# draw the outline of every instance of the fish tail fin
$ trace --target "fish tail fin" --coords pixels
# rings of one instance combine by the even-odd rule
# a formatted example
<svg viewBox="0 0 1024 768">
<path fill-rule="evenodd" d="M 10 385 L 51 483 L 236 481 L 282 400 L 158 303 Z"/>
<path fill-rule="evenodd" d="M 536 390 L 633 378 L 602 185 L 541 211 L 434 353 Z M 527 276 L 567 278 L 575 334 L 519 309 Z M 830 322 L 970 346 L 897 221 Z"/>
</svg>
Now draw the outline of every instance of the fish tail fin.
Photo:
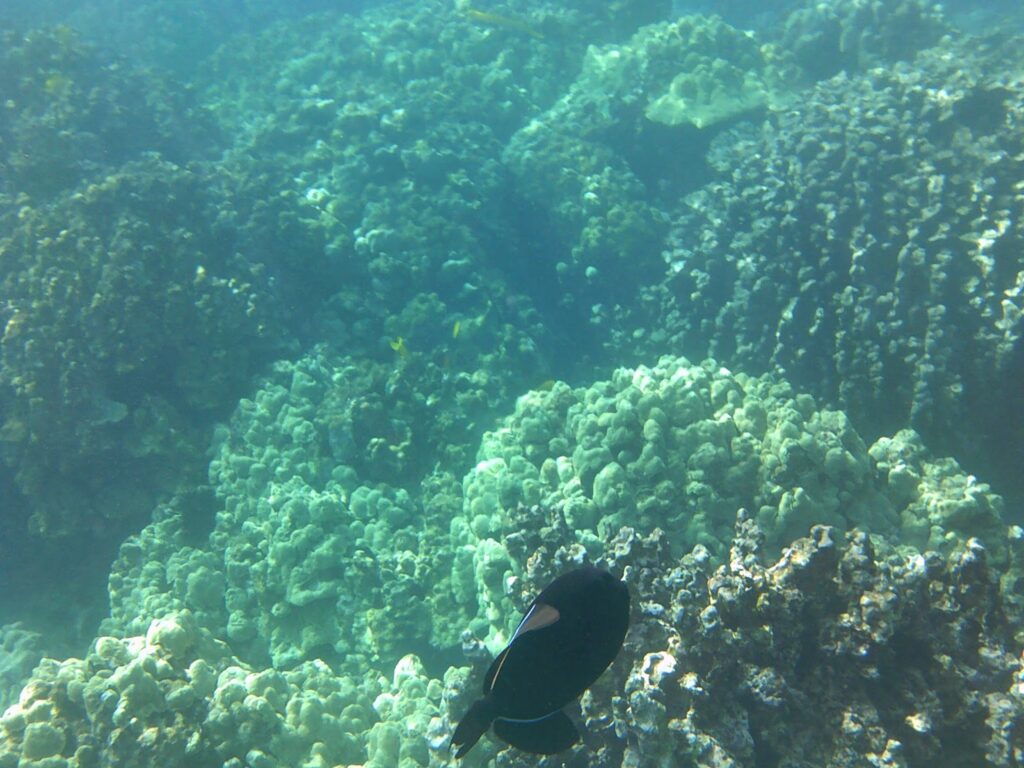
<svg viewBox="0 0 1024 768">
<path fill-rule="evenodd" d="M 484 733 L 488 730 L 495 718 L 496 714 L 493 700 L 487 696 L 476 701 L 460 721 L 454 732 L 449 747 L 458 747 L 455 758 L 462 758 L 477 742 Z"/>
<path fill-rule="evenodd" d="M 494 723 L 494 731 L 497 736 L 511 745 L 526 752 L 545 755 L 557 753 L 569 748 L 579 740 L 579 733 L 572 721 L 564 712 L 559 711 L 539 720 L 523 722 L 497 719 Z"/>
</svg>

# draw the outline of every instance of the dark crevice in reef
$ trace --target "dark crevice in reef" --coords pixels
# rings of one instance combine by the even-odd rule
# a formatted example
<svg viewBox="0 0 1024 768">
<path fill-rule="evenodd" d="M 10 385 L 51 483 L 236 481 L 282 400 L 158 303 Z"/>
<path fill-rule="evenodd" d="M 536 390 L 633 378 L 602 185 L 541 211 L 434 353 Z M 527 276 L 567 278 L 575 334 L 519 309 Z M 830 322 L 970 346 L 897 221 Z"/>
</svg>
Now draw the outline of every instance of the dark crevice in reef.
<svg viewBox="0 0 1024 768">
<path fill-rule="evenodd" d="M 551 378 L 570 380 L 575 379 L 581 361 L 600 354 L 601 342 L 588 323 L 589 306 L 567 302 L 571 298 L 557 269 L 558 262 L 568 260 L 570 256 L 552 228 L 545 211 L 510 193 L 505 202 L 513 234 L 512 242 L 492 242 L 490 252 L 494 254 L 493 262 L 506 278 L 511 292 L 526 295 L 541 317 L 546 333 L 544 339 L 536 339 L 549 366 Z"/>
</svg>

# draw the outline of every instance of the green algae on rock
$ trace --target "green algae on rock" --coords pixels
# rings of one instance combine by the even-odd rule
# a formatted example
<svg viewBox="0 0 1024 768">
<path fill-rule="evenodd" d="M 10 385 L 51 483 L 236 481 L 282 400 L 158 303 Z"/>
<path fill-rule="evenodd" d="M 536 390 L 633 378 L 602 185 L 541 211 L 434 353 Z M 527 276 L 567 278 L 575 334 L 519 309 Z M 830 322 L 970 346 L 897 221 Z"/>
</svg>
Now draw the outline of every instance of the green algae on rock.
<svg viewBox="0 0 1024 768">
<path fill-rule="evenodd" d="M 683 46 L 684 55 L 678 63 L 678 71 L 662 94 L 651 96 L 643 114 L 650 120 L 670 126 L 686 124 L 702 129 L 730 121 L 768 107 L 778 107 L 791 100 L 801 81 L 801 73 L 787 59 L 783 49 L 757 42 L 753 34 L 739 31 L 713 18 L 685 17 L 668 25 L 644 28 L 632 41 L 633 45 L 643 47 L 655 61 L 651 38 L 665 38 Z"/>
</svg>

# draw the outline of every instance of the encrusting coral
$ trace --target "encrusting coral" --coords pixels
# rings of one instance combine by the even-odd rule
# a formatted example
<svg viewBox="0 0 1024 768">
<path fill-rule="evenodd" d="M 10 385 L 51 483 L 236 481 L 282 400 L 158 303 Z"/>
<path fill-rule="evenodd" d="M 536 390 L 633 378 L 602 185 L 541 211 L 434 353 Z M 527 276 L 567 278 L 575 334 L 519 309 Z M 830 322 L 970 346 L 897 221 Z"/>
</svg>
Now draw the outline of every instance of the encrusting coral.
<svg viewBox="0 0 1024 768">
<path fill-rule="evenodd" d="M 584 304 L 625 299 L 639 285 L 654 278 L 661 271 L 660 242 L 667 228 L 663 214 L 650 200 L 658 196 L 657 179 L 676 185 L 693 173 L 687 166 L 692 153 L 677 148 L 682 133 L 668 133 L 663 126 L 701 129 L 762 108 L 787 94 L 799 79 L 781 54 L 713 17 L 692 16 L 643 27 L 624 43 L 589 47 L 580 73 L 561 99 L 511 137 L 502 157 L 513 175 L 518 195 L 545 216 L 552 233 L 552 264 L 545 265 L 563 286 L 564 301 Z M 624 135 L 635 138 L 622 152 Z"/>
<path fill-rule="evenodd" d="M 126 165 L 73 194 L 59 206 L 24 206 L 16 225 L 0 239 L 4 303 L 0 307 L 0 402 L 5 461 L 13 468 L 16 488 L 30 501 L 32 530 L 44 538 L 84 534 L 104 540 L 105 530 L 120 533 L 149 513 L 159 490 L 166 491 L 182 480 L 183 468 L 197 465 L 206 431 L 194 427 L 196 420 L 229 399 L 262 355 L 276 344 L 275 303 L 262 269 L 231 249 L 232 236 L 206 218 L 211 204 L 205 176 L 156 158 Z"/>
<path fill-rule="evenodd" d="M 963 42 L 919 53 L 913 65 L 897 65 L 854 76 L 840 75 L 815 87 L 793 106 L 763 123 L 720 138 L 709 155 L 722 178 L 689 196 L 679 210 L 665 255 L 672 275 L 650 292 L 658 317 L 632 321 L 658 330 L 652 348 L 701 349 L 748 371 L 779 369 L 795 385 L 844 410 L 870 440 L 898 425 L 916 428 L 932 449 L 953 454 L 970 469 L 984 467 L 987 481 L 1012 490 L 1021 458 L 1022 413 L 1019 382 L 1024 366 L 1024 240 L 1019 224 L 1024 206 L 1017 170 L 1024 156 L 1019 127 L 1024 108 L 1024 90 L 1012 72 L 1020 51 L 998 43 Z M 636 340 L 623 332 L 620 346 L 636 348 Z"/>
<path fill-rule="evenodd" d="M 480 665 L 509 638 L 513 623 L 535 591 L 574 563 L 599 561 L 627 574 L 639 607 L 624 658 L 582 703 L 592 733 L 585 746 L 594 765 L 632 765 L 663 724 L 697 752 L 730 754 L 733 765 L 750 765 L 760 739 L 787 740 L 782 730 L 765 736 L 751 718 L 768 722 L 767 707 L 780 696 L 792 718 L 838 716 L 836 686 L 820 701 L 802 676 L 812 661 L 860 696 L 853 709 L 866 735 L 823 735 L 791 747 L 812 762 L 827 754 L 883 755 L 890 740 L 913 741 L 894 722 L 896 703 L 877 714 L 886 690 L 857 693 L 860 678 L 844 666 L 857 659 L 868 682 L 874 657 L 905 654 L 905 642 L 932 625 L 946 627 L 933 651 L 966 665 L 936 679 L 956 693 L 973 659 L 967 633 L 978 631 L 989 648 L 1006 648 L 986 682 L 991 723 L 1014 721 L 1020 705 L 1006 675 L 1018 644 L 1021 535 L 1001 522 L 1001 499 L 947 460 L 934 459 L 909 430 L 866 446 L 841 413 L 821 410 L 775 377 L 751 377 L 671 357 L 574 390 L 561 382 L 521 396 L 513 414 L 482 439 L 476 463 L 459 486 L 442 472 L 426 476 L 418 496 L 388 486 L 363 484 L 351 466 L 337 467 L 331 451 L 353 452 L 353 443 L 325 429 L 332 406 L 323 393 L 354 374 L 323 351 L 298 365 L 283 364 L 222 436 L 211 473 L 212 491 L 225 501 L 212 531 L 188 535 L 183 508 L 168 508 L 139 536 L 126 543 L 110 581 L 113 618 L 103 631 L 120 635 L 144 634 L 151 621 L 185 611 L 255 671 L 272 664 L 282 675 L 323 658 L 346 690 L 360 687 L 366 670 L 408 669 L 414 652 L 432 672 L 376 704 L 353 746 L 383 767 L 400 755 L 418 755 L 410 765 L 442 765 L 452 719 L 476 696 L 478 681 L 468 668 L 453 668 L 434 682 L 459 646 Z M 1008 737 L 976 730 L 965 745 L 968 754 L 997 753 Z M 888 698 L 921 684 L 915 673 L 885 667 Z M 954 718 L 930 705 L 912 722 L 945 735 Z M 737 508 L 751 509 L 741 527 L 744 572 L 730 548 Z M 799 661 L 814 633 L 837 647 Z M 495 759 L 494 746 L 485 746 L 475 765 Z M 823 521 L 809 542 L 792 542 Z M 518 765 L 519 758 L 504 752 L 499 764 Z M 958 620 L 960 605 L 974 617 L 977 623 Z M 727 672 L 734 658 L 748 659 L 738 671 Z M 349 395 L 359 392 L 358 378 L 348 379 Z M 761 697 L 755 707 L 739 690 Z M 754 565 L 779 556 L 778 566 Z"/>
<path fill-rule="evenodd" d="M 465 761 L 467 768 L 823 765 L 1013 767 L 1024 761 L 1024 531 L 1004 519 L 1003 499 L 934 446 L 964 445 L 992 427 L 1015 434 L 1013 375 L 1020 363 L 1019 164 L 1020 83 L 980 63 L 1013 51 L 918 51 L 949 30 L 921 2 L 809 4 L 787 24 L 797 59 L 713 19 L 688 18 L 632 30 L 631 15 L 657 14 L 665 2 L 573 0 L 557 10 L 513 0 L 502 24 L 429 0 L 405 12 L 375 11 L 359 20 L 320 16 L 237 42 L 204 65 L 203 100 L 237 141 L 218 169 L 129 154 L 70 190 L 61 182 L 16 196 L 0 187 L 0 217 L 7 216 L 0 407 L 5 485 L 38 496 L 33 518 L 40 533 L 71 533 L 151 506 L 168 476 L 209 462 L 207 483 L 178 484 L 142 531 L 124 541 L 109 578 L 110 616 L 84 657 L 42 661 L 0 722 L 0 768 L 95 768 L 106 765 L 196 768 L 442 768 L 454 722 L 478 694 L 486 665 L 538 590 L 563 571 L 590 561 L 622 575 L 634 596 L 631 629 L 621 656 L 580 702 L 584 741 L 559 758 L 528 757 L 485 739 Z M 607 348 L 651 359 L 582 386 L 550 381 L 540 348 L 554 346 L 537 308 L 548 301 L 555 317 L 616 320 Z M 269 367 L 202 455 L 202 416 L 224 406 L 277 340 L 282 297 L 312 286 L 311 345 Z M 843 50 L 843 70 L 787 107 L 779 84 L 834 75 L 806 65 L 814 46 Z M 610 28 L 561 97 L 583 43 L 571 36 L 564 56 L 549 42 L 563 26 Z M 5 627 L 4 686 L 24 675 L 31 632 Z M 879 30 L 921 27 L 916 63 L 864 70 L 901 56 Z M 59 104 L 78 94 L 72 76 L 59 67 L 34 81 Z M 708 347 L 737 370 L 781 372 L 757 375 L 653 352 Z M 522 212 L 543 212 L 554 232 L 523 232 Z M 712 184 L 702 163 L 675 177 L 711 143 Z M 725 133 L 736 120 L 766 111 L 766 123 Z M 246 89 L 220 74 L 251 66 Z M 106 465 L 144 481 L 126 488 Z M 695 143 L 663 167 L 686 135 Z M 60 196 L 59 215 L 40 200 Z"/>
<path fill-rule="evenodd" d="M 1024 756 L 1024 658 L 1008 620 L 998 582 L 980 543 L 971 539 L 944 555 L 899 553 L 856 530 L 844 535 L 821 525 L 783 550 L 777 561 L 762 561 L 763 534 L 742 511 L 724 565 L 699 545 L 680 559 L 662 530 L 641 534 L 626 527 L 604 538 L 602 563 L 623 575 L 635 598 L 632 626 L 619 660 L 580 701 L 585 738 L 564 760 L 604 768 L 657 765 L 755 766 L 767 757 L 793 764 L 919 766 L 938 760 L 949 766 L 989 765 L 1010 768 Z M 467 668 L 450 668 L 442 680 L 432 679 L 413 655 L 400 659 L 391 678 L 369 671 L 355 676 L 336 673 L 325 663 L 311 660 L 284 671 L 262 670 L 239 662 L 185 611 L 154 620 L 143 637 L 100 637 L 84 660 L 45 661 L 0 723 L 0 768 L 85 768 L 115 759 L 121 765 L 276 767 L 354 765 L 376 768 L 435 768 L 447 764 L 450 727 L 479 689 Z M 532 554 L 514 559 L 516 575 L 504 574 L 506 595 L 520 610 L 552 575 L 589 559 L 555 508 L 546 524 L 522 532 Z M 530 766 L 538 759 L 484 741 L 465 765 Z M 478 641 L 468 632 L 463 646 L 484 663 Z"/>
</svg>

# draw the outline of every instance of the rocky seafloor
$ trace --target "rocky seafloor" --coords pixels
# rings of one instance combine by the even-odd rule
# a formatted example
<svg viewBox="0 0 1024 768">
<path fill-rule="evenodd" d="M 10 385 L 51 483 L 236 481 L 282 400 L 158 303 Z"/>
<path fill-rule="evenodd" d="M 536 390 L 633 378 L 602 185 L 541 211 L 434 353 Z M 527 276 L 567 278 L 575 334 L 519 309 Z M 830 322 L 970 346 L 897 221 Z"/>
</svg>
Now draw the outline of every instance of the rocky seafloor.
<svg viewBox="0 0 1024 768">
<path fill-rule="evenodd" d="M 111 21 L 106 42 L 122 41 L 118 54 L 87 39 L 98 27 L 81 9 L 63 25 L 0 35 L 0 585 L 0 768 L 119 766 L 436 766 L 448 763 L 447 738 L 532 596 L 562 570 L 591 561 L 622 575 L 634 596 L 631 629 L 617 662 L 580 701 L 584 742 L 558 758 L 528 758 L 485 738 L 464 761 L 468 766 L 1013 766 L 1024 762 L 1022 452 L 1024 132 L 1024 46 L 1008 32 L 967 34 L 927 2 L 884 0 L 791 3 L 770 26 L 747 32 L 711 15 L 672 17 L 665 1 L 509 3 L 493 10 L 431 0 L 342 14 L 328 10 L 282 19 L 256 1 L 239 5 L 240 31 L 200 4 L 182 12 L 207 21 L 188 61 L 168 41 L 128 44 L 165 13 L 148 2 Z"/>
</svg>

